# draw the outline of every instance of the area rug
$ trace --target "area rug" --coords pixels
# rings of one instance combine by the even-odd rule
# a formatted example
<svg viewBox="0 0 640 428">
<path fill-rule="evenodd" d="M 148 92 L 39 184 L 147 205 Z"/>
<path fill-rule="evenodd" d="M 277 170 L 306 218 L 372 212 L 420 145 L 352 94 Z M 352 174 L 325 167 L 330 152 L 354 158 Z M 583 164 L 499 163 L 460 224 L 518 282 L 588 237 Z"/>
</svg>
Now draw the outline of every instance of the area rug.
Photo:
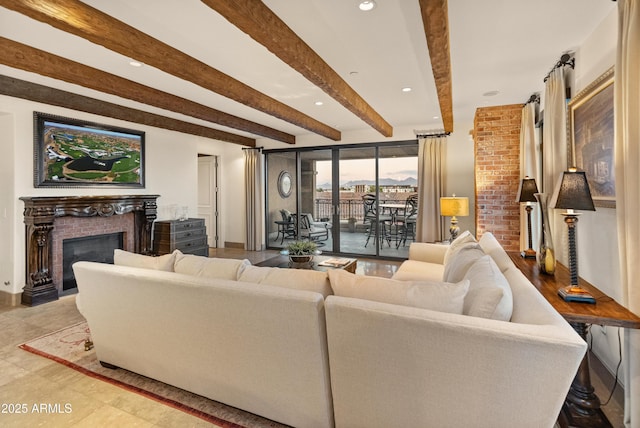
<svg viewBox="0 0 640 428">
<path fill-rule="evenodd" d="M 93 349 L 85 351 L 85 341 L 90 335 L 89 327 L 85 321 L 30 341 L 19 346 L 24 350 L 57 362 L 86 375 L 120 387 L 225 428 L 281 428 L 286 426 L 278 423 L 224 404 L 203 397 L 123 369 L 109 369 L 102 367 L 96 357 Z"/>
</svg>

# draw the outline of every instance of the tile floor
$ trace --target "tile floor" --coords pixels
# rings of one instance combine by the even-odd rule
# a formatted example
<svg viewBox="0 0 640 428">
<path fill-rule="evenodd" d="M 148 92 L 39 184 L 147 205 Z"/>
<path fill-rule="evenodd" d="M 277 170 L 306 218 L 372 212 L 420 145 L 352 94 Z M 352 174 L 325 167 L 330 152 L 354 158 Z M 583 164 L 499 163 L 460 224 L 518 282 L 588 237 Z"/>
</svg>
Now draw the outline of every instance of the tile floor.
<svg viewBox="0 0 640 428">
<path fill-rule="evenodd" d="M 0 307 L 0 427 L 34 427 L 38 426 L 55 427 L 195 427 L 212 425 L 202 420 L 120 388 L 89 377 L 55 362 L 19 349 L 19 344 L 83 320 L 75 305 L 75 295 L 70 295 L 57 301 L 34 307 Z M 401 262 L 359 259 L 357 273 L 386 277 L 391 277 Z M 234 258 L 247 258 L 254 263 L 262 261 L 275 255 L 274 251 L 257 252 L 229 249 L 211 250 L 211 256 Z M 614 427 L 622 427 L 622 400 L 619 392 L 605 410 Z M 594 371 L 592 378 L 596 391 L 601 398 L 606 399 L 610 383 Z M 26 404 L 26 413 L 15 412 Z M 41 405 L 45 405 L 50 411 L 38 411 Z"/>
</svg>

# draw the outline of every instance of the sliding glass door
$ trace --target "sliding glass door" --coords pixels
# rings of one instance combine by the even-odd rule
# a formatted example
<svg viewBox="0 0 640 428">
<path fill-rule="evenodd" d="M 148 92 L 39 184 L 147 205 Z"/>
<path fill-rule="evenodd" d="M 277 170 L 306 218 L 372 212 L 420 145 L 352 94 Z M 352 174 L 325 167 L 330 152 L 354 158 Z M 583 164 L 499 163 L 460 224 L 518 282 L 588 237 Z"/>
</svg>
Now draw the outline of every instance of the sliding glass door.
<svg viewBox="0 0 640 428">
<path fill-rule="evenodd" d="M 295 239 L 310 239 L 316 241 L 323 252 L 342 254 L 407 258 L 408 248 L 413 239 L 416 211 L 410 205 L 411 196 L 417 194 L 417 141 L 345 146 L 334 146 L 330 148 L 266 151 L 267 161 L 267 213 L 268 247 L 283 248 Z M 291 194 L 286 197 L 278 186 L 279 177 L 286 171 L 291 177 Z"/>
</svg>

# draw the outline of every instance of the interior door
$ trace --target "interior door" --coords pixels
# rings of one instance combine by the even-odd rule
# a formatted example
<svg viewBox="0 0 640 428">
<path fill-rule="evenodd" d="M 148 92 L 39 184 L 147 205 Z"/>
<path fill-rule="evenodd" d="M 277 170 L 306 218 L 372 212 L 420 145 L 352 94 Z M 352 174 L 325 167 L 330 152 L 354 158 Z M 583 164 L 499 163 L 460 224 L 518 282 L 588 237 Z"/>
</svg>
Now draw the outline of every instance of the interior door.
<svg viewBox="0 0 640 428">
<path fill-rule="evenodd" d="M 218 248 L 217 217 L 217 156 L 199 156 L 198 161 L 198 199 L 197 216 L 204 219 L 208 237 L 208 244 L 210 248 Z"/>
</svg>

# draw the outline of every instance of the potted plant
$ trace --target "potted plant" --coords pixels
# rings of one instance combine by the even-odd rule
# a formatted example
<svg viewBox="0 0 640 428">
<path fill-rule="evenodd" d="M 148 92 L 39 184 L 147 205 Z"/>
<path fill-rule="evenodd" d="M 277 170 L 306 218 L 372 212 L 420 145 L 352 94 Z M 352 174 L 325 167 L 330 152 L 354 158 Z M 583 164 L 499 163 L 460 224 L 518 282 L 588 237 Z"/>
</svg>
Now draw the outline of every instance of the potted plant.
<svg viewBox="0 0 640 428">
<path fill-rule="evenodd" d="M 288 255 L 291 262 L 299 264 L 311 263 L 314 255 L 320 254 L 320 252 L 317 248 L 317 243 L 310 241 L 294 241 L 288 245 L 287 249 L 282 253 Z"/>
</svg>

